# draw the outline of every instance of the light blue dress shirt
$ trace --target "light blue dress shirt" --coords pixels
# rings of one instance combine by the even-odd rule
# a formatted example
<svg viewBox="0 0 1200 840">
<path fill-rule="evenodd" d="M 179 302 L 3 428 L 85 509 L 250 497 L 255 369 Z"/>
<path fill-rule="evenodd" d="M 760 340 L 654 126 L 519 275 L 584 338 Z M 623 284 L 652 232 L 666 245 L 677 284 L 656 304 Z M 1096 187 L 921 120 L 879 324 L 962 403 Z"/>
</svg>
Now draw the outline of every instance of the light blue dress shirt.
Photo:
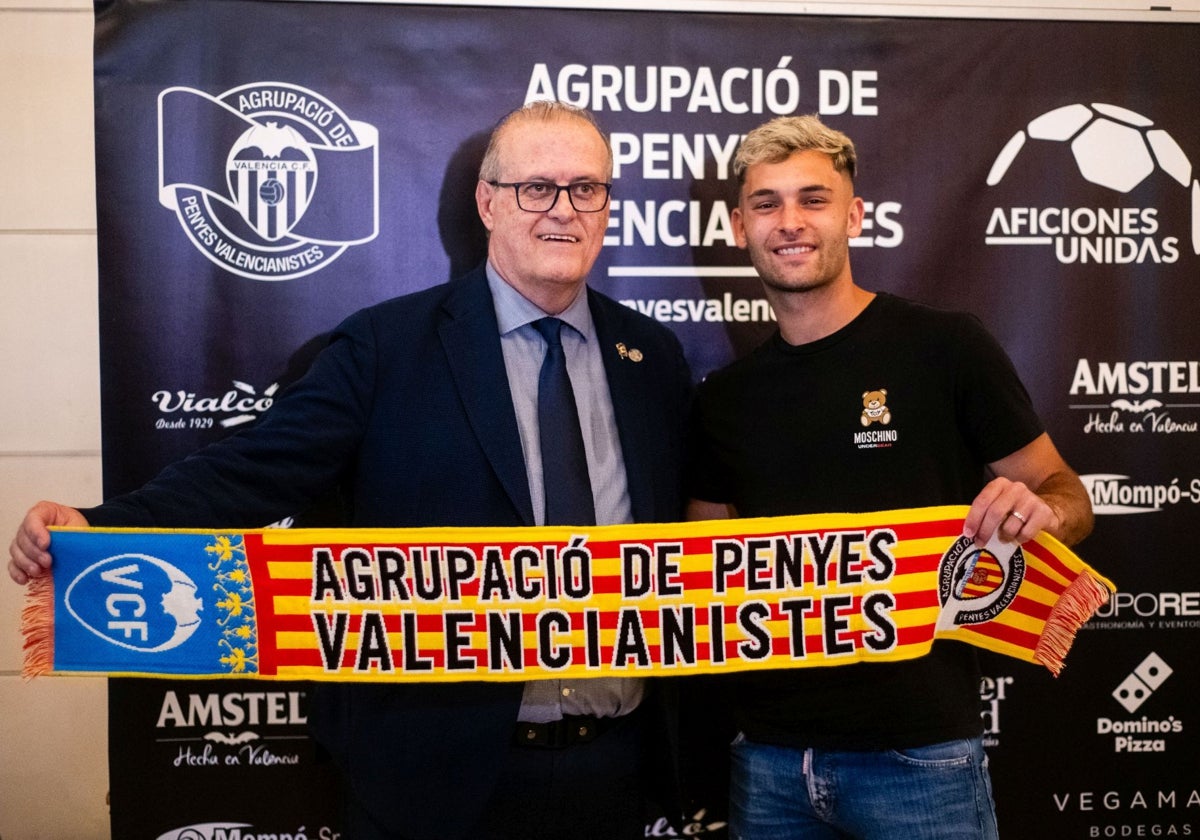
<svg viewBox="0 0 1200 840">
<path fill-rule="evenodd" d="M 571 327 L 561 331 L 565 357 L 579 414 L 598 524 L 617 524 L 633 522 L 623 457 L 605 370 L 586 295 L 582 287 L 578 296 L 566 310 L 555 315 Z M 547 345 L 531 323 L 548 315 L 505 282 L 489 262 L 487 272 L 498 322 L 502 351 L 521 440 L 536 524 L 544 525 L 545 501 L 537 413 L 538 377 Z M 597 678 L 584 680 L 537 680 L 526 684 L 519 720 L 536 723 L 556 720 L 567 714 L 611 717 L 629 713 L 640 703 L 646 687 L 640 678 Z"/>
</svg>

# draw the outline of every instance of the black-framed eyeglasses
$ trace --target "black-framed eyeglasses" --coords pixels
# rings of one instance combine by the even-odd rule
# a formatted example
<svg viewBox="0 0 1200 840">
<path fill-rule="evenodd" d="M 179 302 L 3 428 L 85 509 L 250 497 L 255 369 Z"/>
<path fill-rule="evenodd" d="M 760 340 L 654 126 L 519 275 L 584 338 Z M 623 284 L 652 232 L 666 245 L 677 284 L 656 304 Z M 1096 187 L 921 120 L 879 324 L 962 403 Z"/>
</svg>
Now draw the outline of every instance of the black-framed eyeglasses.
<svg viewBox="0 0 1200 840">
<path fill-rule="evenodd" d="M 600 212 L 608 204 L 612 183 L 580 182 L 563 185 L 540 181 L 526 182 L 509 182 L 487 181 L 494 187 L 513 187 L 519 209 L 530 212 L 547 212 L 557 203 L 560 193 L 565 191 L 573 208 L 580 213 Z"/>
</svg>

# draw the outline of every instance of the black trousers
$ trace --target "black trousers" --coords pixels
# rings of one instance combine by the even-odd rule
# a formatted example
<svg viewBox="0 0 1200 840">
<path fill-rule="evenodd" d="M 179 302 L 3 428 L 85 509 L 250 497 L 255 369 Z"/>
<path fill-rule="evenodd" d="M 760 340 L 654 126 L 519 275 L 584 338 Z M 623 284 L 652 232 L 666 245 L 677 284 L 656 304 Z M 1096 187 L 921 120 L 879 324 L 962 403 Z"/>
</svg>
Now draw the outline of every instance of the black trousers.
<svg viewBox="0 0 1200 840">
<path fill-rule="evenodd" d="M 644 754 L 646 716 L 640 710 L 617 720 L 594 741 L 552 749 L 513 745 L 509 749 L 496 786 L 477 825 L 463 836 L 474 840 L 644 840 L 646 824 Z M 344 840 L 414 840 L 407 835 L 384 832 L 360 809 L 350 803 L 345 812 Z M 449 777 L 444 784 L 454 786 L 454 780 Z"/>
</svg>

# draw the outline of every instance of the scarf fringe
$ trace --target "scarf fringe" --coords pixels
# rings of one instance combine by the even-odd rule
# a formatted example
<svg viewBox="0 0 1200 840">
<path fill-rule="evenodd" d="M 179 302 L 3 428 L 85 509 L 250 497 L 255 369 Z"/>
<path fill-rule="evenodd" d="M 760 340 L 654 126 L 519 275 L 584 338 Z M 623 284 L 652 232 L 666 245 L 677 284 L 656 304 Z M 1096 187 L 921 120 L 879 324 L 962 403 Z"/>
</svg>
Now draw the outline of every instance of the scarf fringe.
<svg viewBox="0 0 1200 840">
<path fill-rule="evenodd" d="M 1065 589 L 1053 607 L 1034 651 L 1034 660 L 1043 665 L 1057 677 L 1064 667 L 1064 661 L 1078 631 L 1097 609 L 1108 601 L 1111 593 L 1109 587 L 1084 571 Z"/>
<path fill-rule="evenodd" d="M 48 574 L 44 574 L 31 580 L 27 586 L 26 599 L 21 618 L 21 631 L 24 638 L 24 659 L 22 675 L 26 680 L 53 672 L 54 600 L 53 578 Z"/>
</svg>

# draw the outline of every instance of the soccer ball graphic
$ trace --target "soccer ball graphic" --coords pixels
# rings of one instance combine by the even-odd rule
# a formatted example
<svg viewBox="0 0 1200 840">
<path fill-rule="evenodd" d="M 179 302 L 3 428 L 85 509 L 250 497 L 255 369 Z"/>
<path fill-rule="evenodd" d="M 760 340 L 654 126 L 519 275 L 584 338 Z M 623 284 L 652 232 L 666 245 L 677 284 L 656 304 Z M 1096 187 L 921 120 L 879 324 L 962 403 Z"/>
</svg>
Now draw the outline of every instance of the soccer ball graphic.
<svg viewBox="0 0 1200 840">
<path fill-rule="evenodd" d="M 1086 181 L 1122 193 L 1128 193 L 1140 184 L 1158 168 L 1187 189 L 1190 185 L 1192 214 L 1191 237 L 1193 252 L 1200 255 L 1200 181 L 1194 180 L 1192 164 L 1177 142 L 1165 131 L 1154 128 L 1151 120 L 1133 111 L 1109 104 L 1093 103 L 1090 107 L 1082 104 L 1066 105 L 1038 116 L 1011 138 L 998 155 L 987 177 L 987 185 L 994 186 L 1003 178 L 1028 138 L 1069 143 L 1080 174 Z"/>
<path fill-rule="evenodd" d="M 258 190 L 259 197 L 266 205 L 271 206 L 279 204 L 286 197 L 286 191 L 282 183 L 276 179 L 269 179 L 261 184 Z"/>
</svg>

